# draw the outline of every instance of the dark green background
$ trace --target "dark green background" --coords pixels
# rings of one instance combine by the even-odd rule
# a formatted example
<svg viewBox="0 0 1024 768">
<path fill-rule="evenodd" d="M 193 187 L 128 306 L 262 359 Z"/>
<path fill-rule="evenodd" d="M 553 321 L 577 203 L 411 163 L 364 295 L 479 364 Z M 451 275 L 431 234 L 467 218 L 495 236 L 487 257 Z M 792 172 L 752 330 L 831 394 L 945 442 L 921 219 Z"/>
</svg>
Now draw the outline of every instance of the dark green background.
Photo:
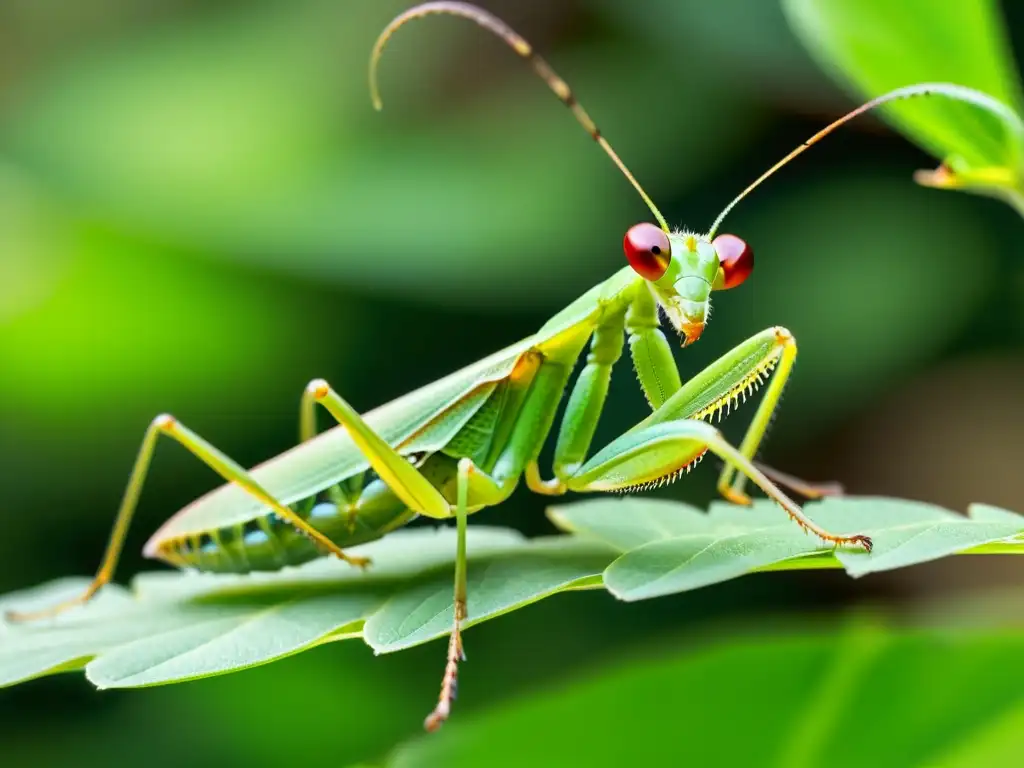
<svg viewBox="0 0 1024 768">
<path fill-rule="evenodd" d="M 640 201 L 558 104 L 509 52 L 464 21 L 434 18 L 399 32 L 382 65 L 385 112 L 374 114 L 365 93 L 365 63 L 373 38 L 404 2 L 103 0 L 75 3 L 5 0 L 0 7 L 0 555 L 0 592 L 94 570 L 142 432 L 153 415 L 168 410 L 245 465 L 266 459 L 295 441 L 298 394 L 309 379 L 323 375 L 361 409 L 384 402 L 528 334 L 560 307 L 622 265 L 621 234 L 649 216 Z M 852 492 L 909 496 L 961 508 L 973 500 L 1022 509 L 1024 271 L 1015 212 L 993 201 L 917 188 L 910 172 L 935 162 L 869 119 L 815 148 L 738 208 L 725 227 L 751 242 L 758 266 L 745 286 L 716 298 L 714 318 L 701 343 L 679 356 L 686 374 L 771 323 L 788 325 L 802 345 L 794 379 L 762 457 L 791 472 L 844 482 Z M 790 148 L 853 104 L 809 62 L 771 2 L 487 2 L 547 55 L 673 224 L 702 230 L 737 191 Z M 441 643 L 380 659 L 358 643 L 344 642 L 247 673 L 159 690 L 95 692 L 78 674 L 0 692 L 0 758 L 4 765 L 284 765 L 376 759 L 418 728 L 434 697 L 445 651 Z M 602 594 L 565 595 L 469 631 L 459 715 L 586 676 L 608 660 L 644 659 L 703 636 L 755 636 L 791 611 L 823 618 L 861 601 L 912 601 L 936 591 L 1016 580 L 1013 562 L 956 560 L 855 583 L 830 572 L 760 576 L 678 597 L 625 606 Z M 216 482 L 212 474 L 177 447 L 161 445 L 119 573 L 122 580 L 147 565 L 137 553 L 160 521 Z M 626 361 L 618 371 L 598 439 L 606 439 L 643 417 L 644 405 Z M 545 534 L 544 501 L 523 493 L 474 521 Z M 710 498 L 716 469 L 709 463 L 665 495 L 698 501 Z M 1012 35 L 1024 15 L 1009 8 Z"/>
</svg>

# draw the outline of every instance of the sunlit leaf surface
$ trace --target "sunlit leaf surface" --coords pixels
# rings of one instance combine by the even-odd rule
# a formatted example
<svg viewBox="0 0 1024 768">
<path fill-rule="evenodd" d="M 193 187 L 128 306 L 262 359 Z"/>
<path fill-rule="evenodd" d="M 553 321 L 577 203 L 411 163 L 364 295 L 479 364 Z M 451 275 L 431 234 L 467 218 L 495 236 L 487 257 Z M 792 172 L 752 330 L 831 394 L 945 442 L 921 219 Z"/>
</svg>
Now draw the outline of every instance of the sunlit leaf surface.
<svg viewBox="0 0 1024 768">
<path fill-rule="evenodd" d="M 396 652 L 446 635 L 452 624 L 452 528 L 402 530 L 359 549 L 377 564 L 365 573 L 326 559 L 278 572 L 244 576 L 156 573 L 137 576 L 130 592 L 118 587 L 107 588 L 93 604 L 29 624 L 0 624 L 0 683 L 7 684 L 84 667 L 87 677 L 99 687 L 137 687 L 184 681 L 239 670 L 278 659 L 329 641 L 360 637 L 377 652 Z M 766 569 L 844 568 L 852 576 L 898 568 L 962 552 L 1024 552 L 1016 537 L 1024 533 L 1024 519 L 1014 513 L 978 504 L 965 517 L 932 505 L 889 499 L 849 498 L 808 505 L 808 513 L 835 533 L 861 532 L 874 537 L 873 553 L 827 547 L 795 526 L 780 508 L 765 500 L 746 508 L 716 502 L 707 513 L 688 505 L 641 498 L 588 500 L 551 509 L 552 520 L 571 534 L 528 540 L 511 530 L 471 525 L 467 627 L 567 590 L 604 587 L 617 597 L 631 601 L 691 590 Z M 0 598 L 0 610 L 42 608 L 74 593 L 86 583 L 74 578 Z"/>
</svg>

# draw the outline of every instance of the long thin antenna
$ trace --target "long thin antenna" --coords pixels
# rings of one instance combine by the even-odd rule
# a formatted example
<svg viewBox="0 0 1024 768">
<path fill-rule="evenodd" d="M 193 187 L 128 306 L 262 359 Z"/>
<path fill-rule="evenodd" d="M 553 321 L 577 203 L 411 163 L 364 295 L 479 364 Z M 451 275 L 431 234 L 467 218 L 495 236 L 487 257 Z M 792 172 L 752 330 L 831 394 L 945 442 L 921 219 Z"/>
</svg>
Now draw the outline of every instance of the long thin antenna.
<svg viewBox="0 0 1024 768">
<path fill-rule="evenodd" d="M 712 225 L 707 237 L 712 239 L 725 218 L 739 202 L 768 178 L 792 160 L 839 127 L 859 116 L 875 108 L 887 103 L 899 100 L 937 95 L 973 104 L 996 113 L 1019 134 L 1024 135 L 1024 127 L 1019 116 L 1003 103 L 985 94 L 963 86 L 946 83 L 925 83 L 903 87 L 874 98 L 831 123 L 808 139 L 761 175 L 724 208 Z"/>
<path fill-rule="evenodd" d="M 374 46 L 371 56 L 369 74 L 370 91 L 375 109 L 383 109 L 377 79 L 378 64 L 385 45 L 396 30 L 410 20 L 434 14 L 445 14 L 458 16 L 471 20 L 504 40 L 518 55 L 526 60 L 560 100 L 572 111 L 578 121 L 587 132 L 603 149 L 638 192 L 656 218 L 661 227 L 666 233 L 670 231 L 666 220 L 636 179 L 600 132 L 589 115 L 578 102 L 566 82 L 559 77 L 545 60 L 538 55 L 527 41 L 501 20 L 487 12 L 470 4 L 461 2 L 427 2 L 409 9 L 393 19 L 381 33 Z"/>
</svg>

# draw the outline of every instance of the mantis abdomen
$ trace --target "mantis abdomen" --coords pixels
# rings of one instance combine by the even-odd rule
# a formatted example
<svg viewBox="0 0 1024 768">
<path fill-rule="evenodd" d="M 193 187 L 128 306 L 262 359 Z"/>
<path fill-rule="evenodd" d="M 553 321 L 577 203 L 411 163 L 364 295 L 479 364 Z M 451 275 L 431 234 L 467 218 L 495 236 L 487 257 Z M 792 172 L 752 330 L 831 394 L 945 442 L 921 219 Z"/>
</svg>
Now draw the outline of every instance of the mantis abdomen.
<svg viewBox="0 0 1024 768">
<path fill-rule="evenodd" d="M 158 557 L 176 566 L 216 573 L 246 573 L 256 571 L 276 571 L 286 566 L 302 564 L 325 554 L 315 542 L 272 512 L 254 520 L 169 541 L 161 549 Z M 291 506 L 300 517 L 340 546 L 350 547 L 380 538 L 388 532 L 405 524 L 415 516 L 379 479 L 371 479 L 356 500 L 350 501 L 340 494 L 340 486 Z"/>
</svg>

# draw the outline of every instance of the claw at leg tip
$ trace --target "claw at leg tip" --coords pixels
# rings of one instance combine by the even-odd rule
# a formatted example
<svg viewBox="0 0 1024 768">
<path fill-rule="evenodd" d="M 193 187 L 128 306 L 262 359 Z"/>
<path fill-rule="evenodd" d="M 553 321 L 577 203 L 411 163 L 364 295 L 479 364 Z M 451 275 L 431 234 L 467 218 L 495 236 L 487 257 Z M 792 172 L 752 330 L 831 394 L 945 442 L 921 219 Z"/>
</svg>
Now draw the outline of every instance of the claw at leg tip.
<svg viewBox="0 0 1024 768">
<path fill-rule="evenodd" d="M 349 564 L 359 568 L 364 571 L 372 564 L 371 558 L 354 556 L 349 556 L 348 559 Z"/>
<path fill-rule="evenodd" d="M 752 503 L 750 497 L 744 493 L 735 490 L 731 488 L 722 490 L 722 494 L 725 499 L 731 503 L 743 506 L 748 506 Z"/>
<path fill-rule="evenodd" d="M 436 709 L 424 719 L 424 729 L 428 732 L 432 733 L 437 731 L 445 721 L 447 719 L 447 715 L 441 713 Z"/>
</svg>

